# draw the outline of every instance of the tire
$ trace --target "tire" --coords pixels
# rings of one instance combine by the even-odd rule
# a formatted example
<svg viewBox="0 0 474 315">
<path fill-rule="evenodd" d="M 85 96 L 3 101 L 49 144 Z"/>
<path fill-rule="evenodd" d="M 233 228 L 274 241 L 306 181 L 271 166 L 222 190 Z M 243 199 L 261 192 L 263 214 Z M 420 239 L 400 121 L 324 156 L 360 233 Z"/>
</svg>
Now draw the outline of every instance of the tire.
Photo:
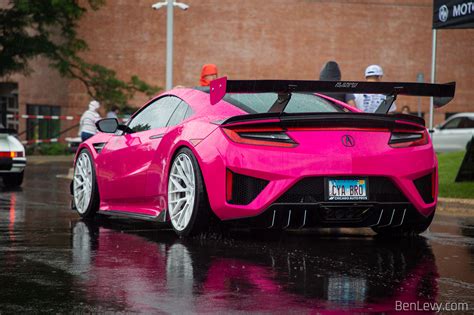
<svg viewBox="0 0 474 315">
<path fill-rule="evenodd" d="M 212 216 L 206 191 L 202 175 L 197 161 L 192 151 L 187 148 L 181 148 L 176 154 L 171 165 L 168 177 L 168 210 L 169 216 L 173 230 L 180 236 L 186 237 L 198 234 L 208 230 Z"/>
<path fill-rule="evenodd" d="M 96 174 L 92 157 L 87 149 L 82 149 L 77 158 L 74 166 L 73 185 L 73 200 L 75 208 L 81 217 L 86 218 L 93 218 L 96 214 L 99 208 L 100 200 L 96 177 Z"/>
<path fill-rule="evenodd" d="M 24 170 L 20 173 L 15 173 L 5 174 L 3 178 L 4 185 L 9 188 L 11 188 L 21 186 L 24 178 Z"/>
<path fill-rule="evenodd" d="M 418 222 L 405 222 L 402 226 L 394 228 L 390 227 L 384 227 L 380 228 L 376 227 L 371 227 L 374 232 L 376 232 L 378 236 L 387 237 L 409 237 L 416 236 L 422 233 L 427 230 L 431 223 L 434 217 L 435 212 L 433 210 L 433 213 L 427 217 L 423 217 L 418 220 Z"/>
</svg>

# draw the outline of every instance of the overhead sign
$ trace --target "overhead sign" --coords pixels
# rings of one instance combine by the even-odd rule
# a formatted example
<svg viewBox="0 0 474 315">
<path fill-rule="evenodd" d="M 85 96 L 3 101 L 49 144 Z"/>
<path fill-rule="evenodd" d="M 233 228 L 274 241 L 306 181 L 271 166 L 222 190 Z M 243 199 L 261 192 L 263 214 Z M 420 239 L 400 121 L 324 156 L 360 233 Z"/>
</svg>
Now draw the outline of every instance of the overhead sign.
<svg viewBox="0 0 474 315">
<path fill-rule="evenodd" d="M 433 29 L 446 28 L 474 28 L 474 0 L 434 0 L 433 9 Z"/>
</svg>

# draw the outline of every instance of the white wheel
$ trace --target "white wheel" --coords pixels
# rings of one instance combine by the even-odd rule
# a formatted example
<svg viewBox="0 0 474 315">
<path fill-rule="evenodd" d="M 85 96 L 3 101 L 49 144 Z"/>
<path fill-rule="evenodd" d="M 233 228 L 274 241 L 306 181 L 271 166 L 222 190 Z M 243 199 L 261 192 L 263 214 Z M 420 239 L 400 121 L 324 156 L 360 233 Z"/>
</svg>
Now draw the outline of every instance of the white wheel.
<svg viewBox="0 0 474 315">
<path fill-rule="evenodd" d="M 76 209 L 81 216 L 86 217 L 92 216 L 97 210 L 98 206 L 97 189 L 95 183 L 95 174 L 90 155 L 87 150 L 82 150 L 77 159 L 74 170 L 73 183 L 73 192 L 74 202 Z"/>
<path fill-rule="evenodd" d="M 186 153 L 180 153 L 174 160 L 170 171 L 168 185 L 168 205 L 170 220 L 175 230 L 182 231 L 187 228 L 194 210 L 196 187 L 195 171 L 191 160 Z"/>
</svg>

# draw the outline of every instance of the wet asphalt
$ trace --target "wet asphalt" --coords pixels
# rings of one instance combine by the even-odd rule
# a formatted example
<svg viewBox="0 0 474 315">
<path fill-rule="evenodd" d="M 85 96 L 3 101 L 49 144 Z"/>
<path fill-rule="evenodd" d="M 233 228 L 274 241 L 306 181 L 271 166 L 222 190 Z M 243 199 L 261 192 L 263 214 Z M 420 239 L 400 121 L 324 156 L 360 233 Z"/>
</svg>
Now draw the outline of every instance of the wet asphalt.
<svg viewBox="0 0 474 315">
<path fill-rule="evenodd" d="M 399 302 L 469 303 L 470 314 L 474 308 L 474 217 L 437 214 L 429 231 L 417 238 L 391 241 L 375 238 L 369 230 L 320 230 L 308 232 L 289 232 L 282 235 L 264 234 L 246 231 L 232 231 L 224 234 L 214 233 L 185 240 L 177 238 L 167 227 L 152 223 L 109 218 L 86 223 L 69 209 L 70 196 L 68 189 L 69 180 L 57 177 L 66 175 L 71 165 L 67 162 L 45 162 L 27 165 L 25 181 L 21 189 L 9 190 L 0 185 L 0 313 L 231 313 L 340 313 L 393 312 Z"/>
</svg>

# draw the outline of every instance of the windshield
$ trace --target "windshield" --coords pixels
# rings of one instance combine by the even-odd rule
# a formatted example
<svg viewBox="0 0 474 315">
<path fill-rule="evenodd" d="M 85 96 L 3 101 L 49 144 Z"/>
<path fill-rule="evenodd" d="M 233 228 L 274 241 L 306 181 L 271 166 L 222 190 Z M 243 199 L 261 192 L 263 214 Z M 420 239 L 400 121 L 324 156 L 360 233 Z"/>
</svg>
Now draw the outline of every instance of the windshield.
<svg viewBox="0 0 474 315">
<path fill-rule="evenodd" d="M 242 93 L 227 93 L 224 98 L 225 101 L 241 109 L 250 114 L 263 113 L 267 113 L 278 98 L 278 93 L 254 93 L 250 94 Z M 345 111 L 341 107 L 333 103 L 314 94 L 296 93 L 292 93 L 291 98 L 284 110 L 285 113 L 296 113 L 319 112 L 325 113 L 328 112 L 340 112 Z"/>
</svg>

